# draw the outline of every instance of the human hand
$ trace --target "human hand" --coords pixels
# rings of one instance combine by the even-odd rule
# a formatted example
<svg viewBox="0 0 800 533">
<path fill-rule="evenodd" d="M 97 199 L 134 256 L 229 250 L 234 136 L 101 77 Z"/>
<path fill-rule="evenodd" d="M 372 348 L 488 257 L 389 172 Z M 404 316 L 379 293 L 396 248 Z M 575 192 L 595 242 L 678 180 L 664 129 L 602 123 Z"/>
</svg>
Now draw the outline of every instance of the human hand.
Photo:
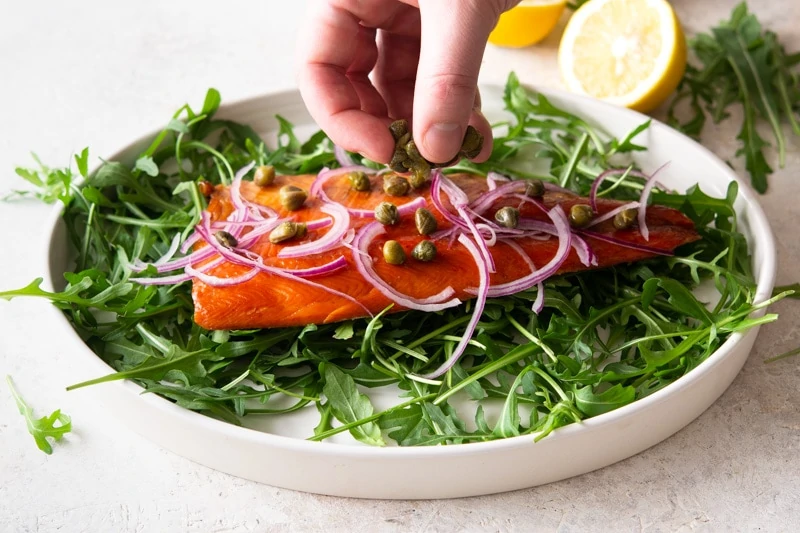
<svg viewBox="0 0 800 533">
<path fill-rule="evenodd" d="M 484 136 L 485 142 L 477 161 L 485 160 L 491 152 L 491 128 L 481 113 L 477 81 L 486 42 L 501 13 L 517 4 L 520 0 L 312 0 L 309 20 L 300 39 L 301 63 L 298 81 L 303 98 L 312 116 L 336 144 L 349 151 L 358 152 L 375 161 L 388 162 L 394 150 L 394 141 L 387 127 L 394 119 L 409 118 L 418 149 L 427 160 L 438 163 L 452 160 L 459 150 L 468 124 L 472 125 Z"/>
</svg>

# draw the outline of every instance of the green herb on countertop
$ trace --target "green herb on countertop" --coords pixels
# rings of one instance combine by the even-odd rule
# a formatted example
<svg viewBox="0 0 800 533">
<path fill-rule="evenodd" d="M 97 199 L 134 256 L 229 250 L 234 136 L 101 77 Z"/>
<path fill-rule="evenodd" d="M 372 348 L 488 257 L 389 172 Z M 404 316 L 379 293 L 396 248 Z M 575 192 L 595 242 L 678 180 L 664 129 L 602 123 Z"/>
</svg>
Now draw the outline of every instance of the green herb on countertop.
<svg viewBox="0 0 800 533">
<path fill-rule="evenodd" d="M 71 420 L 68 415 L 62 414 L 60 410 L 56 410 L 48 416 L 36 419 L 32 408 L 23 399 L 14 386 L 11 376 L 7 375 L 6 380 L 9 389 L 15 401 L 20 413 L 25 419 L 28 431 L 33 437 L 39 449 L 49 455 L 53 452 L 52 446 L 48 439 L 51 438 L 56 441 L 60 441 L 64 435 L 71 431 Z"/>
<path fill-rule="evenodd" d="M 708 33 L 700 33 L 687 42 L 697 61 L 697 66 L 689 64 L 668 113 L 669 124 L 692 137 L 699 137 L 709 116 L 716 124 L 727 118 L 732 106 L 741 107 L 742 123 L 738 138 L 740 145 L 736 156 L 743 156 L 753 187 L 760 193 L 767 192 L 769 175 L 774 171 L 767 161 L 766 150 L 770 145 L 758 131 L 758 123 L 765 122 L 769 125 L 778 156 L 778 165 L 782 168 L 785 163 L 786 141 L 783 126 L 788 123 L 795 135 L 800 136 L 800 53 L 788 54 L 774 32 L 764 29 L 754 14 L 749 12 L 744 1 L 734 9 L 729 20 L 721 22 Z M 677 109 L 684 102 L 689 102 L 690 118 L 682 123 L 677 116 Z"/>
<path fill-rule="evenodd" d="M 654 193 L 653 202 L 680 208 L 695 222 L 702 239 L 681 248 L 675 256 L 551 278 L 545 284 L 544 309 L 538 315 L 530 309 L 536 290 L 489 300 L 462 360 L 438 380 L 418 378 L 451 354 L 471 314 L 471 302 L 436 313 L 409 311 L 327 325 L 244 331 L 207 331 L 194 324 L 190 283 L 142 286 L 129 281 L 131 263 L 137 259 L 150 264 L 166 253 L 177 231 L 188 236 L 205 206 L 201 183 L 230 183 L 234 171 L 253 161 L 284 174 L 310 173 L 335 163 L 332 142 L 320 131 L 303 144 L 295 135 L 291 124 L 281 118 L 277 147 L 268 149 L 250 127 L 213 118 L 220 98 L 212 89 L 200 114 L 185 105 L 136 162 L 107 162 L 91 175 L 78 160 L 83 186 L 60 186 L 66 181 L 40 179 L 42 199 L 62 200 L 69 240 L 78 256 L 75 271 L 65 273 L 66 289 L 56 294 L 42 290 L 38 280 L 20 290 L 0 292 L 0 299 L 27 295 L 48 298 L 63 312 L 89 347 L 118 372 L 70 388 L 126 378 L 182 406 L 238 425 L 245 416 L 275 416 L 315 405 L 321 421 L 309 430 L 310 440 L 321 440 L 344 431 L 363 442 L 380 446 L 388 437 L 401 445 L 453 444 L 527 435 L 540 439 L 559 427 L 624 406 L 671 384 L 704 361 L 732 333 L 776 320 L 776 314 L 750 315 L 792 292 L 784 292 L 765 302 L 754 302 L 755 285 L 746 241 L 738 229 L 734 203 L 738 187 L 732 183 L 725 198 L 710 198 L 696 186 L 684 194 Z M 490 171 L 562 184 L 585 197 L 598 174 L 610 166 L 632 168 L 631 152 L 645 150 L 634 139 L 650 125 L 647 121 L 619 140 L 523 87 L 512 73 L 503 96 L 510 120 L 496 125 L 494 150 L 487 163 L 460 162 L 446 172 L 469 171 L 483 176 Z M 644 180 L 630 172 L 603 182 L 598 195 L 638 200 Z M 398 405 L 379 412 L 363 390 L 388 385 L 399 387 Z M 710 313 L 691 290 L 704 282 L 718 288 L 719 300 Z M 457 392 L 472 400 L 474 424 L 467 424 L 451 400 Z M 497 420 L 487 420 L 483 406 L 494 401 L 504 405 Z"/>
</svg>

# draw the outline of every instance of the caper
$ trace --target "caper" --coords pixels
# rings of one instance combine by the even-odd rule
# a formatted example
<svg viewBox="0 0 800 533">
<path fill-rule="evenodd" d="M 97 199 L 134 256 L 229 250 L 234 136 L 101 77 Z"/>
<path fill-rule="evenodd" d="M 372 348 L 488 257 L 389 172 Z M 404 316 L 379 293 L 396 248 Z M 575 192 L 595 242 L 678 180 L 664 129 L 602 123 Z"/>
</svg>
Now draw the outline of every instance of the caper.
<svg viewBox="0 0 800 533">
<path fill-rule="evenodd" d="M 518 227 L 520 214 L 519 210 L 513 207 L 507 206 L 499 209 L 495 214 L 495 220 L 500 225 L 507 228 L 514 228 Z"/>
<path fill-rule="evenodd" d="M 383 247 L 383 255 L 386 262 L 393 265 L 400 265 L 405 262 L 406 256 L 402 247 L 396 240 L 387 240 Z"/>
<path fill-rule="evenodd" d="M 394 121 L 391 125 L 390 123 L 389 129 L 395 141 L 396 142 L 400 140 L 402 136 L 408 134 L 408 122 L 404 119 Z"/>
<path fill-rule="evenodd" d="M 305 236 L 306 230 L 306 224 L 299 224 L 292 221 L 284 221 L 269 233 L 269 239 L 271 243 L 276 244 L 293 238 L 298 236 L 298 231 L 301 231 Z"/>
<path fill-rule="evenodd" d="M 581 228 L 587 226 L 591 221 L 593 217 L 593 212 L 591 206 L 584 204 L 575 204 L 570 208 L 569 217 L 570 222 L 574 227 Z"/>
<path fill-rule="evenodd" d="M 428 240 L 422 240 L 414 247 L 411 254 L 414 259 L 424 262 L 430 262 L 436 257 L 437 251 L 436 247 L 432 241 Z"/>
<path fill-rule="evenodd" d="M 525 195 L 529 197 L 542 197 L 545 192 L 545 188 L 542 181 L 537 179 L 526 181 L 525 191 Z"/>
<path fill-rule="evenodd" d="M 304 238 L 307 234 L 307 225 L 308 224 L 300 222 L 296 223 L 296 232 L 295 237 L 296 239 L 300 239 Z"/>
<path fill-rule="evenodd" d="M 221 230 L 214 233 L 214 236 L 218 243 L 224 247 L 229 249 L 234 248 L 238 246 L 238 242 L 236 238 L 228 232 L 223 230 Z"/>
<path fill-rule="evenodd" d="M 484 138 L 480 132 L 472 126 L 468 126 L 466 130 L 464 139 L 460 150 L 464 157 L 472 159 L 479 155 L 483 147 Z"/>
<path fill-rule="evenodd" d="M 424 208 L 418 208 L 415 213 L 415 224 L 418 232 L 422 235 L 429 235 L 436 231 L 438 226 L 436 219 L 430 211 Z"/>
<path fill-rule="evenodd" d="M 388 174 L 384 176 L 383 191 L 390 196 L 402 196 L 406 195 L 410 187 L 408 181 L 404 177 L 394 174 Z"/>
<path fill-rule="evenodd" d="M 631 209 L 626 209 L 616 214 L 613 219 L 613 224 L 615 228 L 620 230 L 629 228 L 634 222 L 637 218 L 638 214 L 638 210 L 634 208 L 629 208 Z"/>
<path fill-rule="evenodd" d="M 389 167 L 396 172 L 406 172 L 407 170 L 405 164 L 408 160 L 408 156 L 403 147 L 397 147 L 389 163 Z"/>
<path fill-rule="evenodd" d="M 266 187 L 270 185 L 274 182 L 275 178 L 275 168 L 270 165 L 262 165 L 257 168 L 255 172 L 253 180 L 254 184 L 260 187 Z"/>
<path fill-rule="evenodd" d="M 355 171 L 348 174 L 348 178 L 350 182 L 352 188 L 357 191 L 365 192 L 370 190 L 371 186 L 370 180 L 366 173 L 361 171 Z"/>
<path fill-rule="evenodd" d="M 412 173 L 410 179 L 410 183 L 413 188 L 418 188 L 424 185 L 430 175 L 431 165 L 420 153 L 414 141 L 412 140 L 405 145 L 409 163 L 408 168 Z"/>
<path fill-rule="evenodd" d="M 214 190 L 214 186 L 208 181 L 204 180 L 200 180 L 197 185 L 200 192 L 204 197 L 208 197 L 212 194 Z"/>
<path fill-rule="evenodd" d="M 307 198 L 307 192 L 300 188 L 292 185 L 285 185 L 280 189 L 279 194 L 281 204 L 286 210 L 294 211 L 301 208 Z"/>
<path fill-rule="evenodd" d="M 398 223 L 399 219 L 399 213 L 397 207 L 393 204 L 389 202 L 381 202 L 374 210 L 375 219 L 382 224 L 387 225 L 393 225 Z"/>
</svg>

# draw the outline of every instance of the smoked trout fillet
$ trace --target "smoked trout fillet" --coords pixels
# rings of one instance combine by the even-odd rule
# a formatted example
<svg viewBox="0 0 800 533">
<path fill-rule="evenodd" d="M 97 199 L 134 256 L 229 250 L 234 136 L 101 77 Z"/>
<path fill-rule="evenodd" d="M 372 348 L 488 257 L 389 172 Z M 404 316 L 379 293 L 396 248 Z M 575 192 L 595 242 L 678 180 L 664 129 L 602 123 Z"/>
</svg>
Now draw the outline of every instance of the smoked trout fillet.
<svg viewBox="0 0 800 533">
<path fill-rule="evenodd" d="M 346 265 L 332 272 L 300 280 L 291 276 L 277 276 L 269 272 L 260 272 L 252 278 L 230 286 L 214 286 L 193 278 L 194 319 L 198 325 L 209 330 L 267 328 L 329 323 L 377 314 L 393 303 L 392 312 L 405 309 L 386 296 L 355 267 L 354 254 L 358 254 L 346 236 L 334 247 L 323 252 L 295 258 L 278 258 L 278 254 L 284 247 L 307 243 L 323 237 L 329 227 L 309 231 L 305 237 L 273 244 L 265 234 L 248 247 L 247 256 L 259 258 L 266 266 L 294 270 L 307 269 L 344 259 Z M 413 212 L 401 216 L 398 224 L 385 226 L 385 233 L 376 237 L 367 248 L 374 272 L 397 292 L 418 299 L 424 299 L 451 287 L 455 297 L 462 301 L 474 298 L 480 280 L 479 269 L 473 254 L 455 237 L 453 219 L 457 212 L 444 193 L 439 203 L 451 214 L 447 218 L 433 204 L 430 185 L 411 191 L 405 196 L 387 196 L 381 189 L 383 177 L 371 176 L 371 190 L 366 192 L 353 191 L 346 175 L 331 177 L 322 187 L 328 198 L 310 196 L 301 209 L 293 211 L 282 209 L 278 190 L 289 183 L 308 191 L 317 177 L 313 175 L 277 176 L 273 184 L 263 188 L 244 180 L 239 190 L 243 200 L 273 209 L 281 217 L 302 223 L 328 217 L 321 209 L 328 202 L 335 202 L 352 209 L 374 209 L 380 202 L 389 201 L 399 207 L 422 196 L 438 224 L 438 232 L 426 237 L 419 234 L 415 225 Z M 616 229 L 611 219 L 583 230 L 574 230 L 591 250 L 593 261 L 588 266 L 574 246 L 554 273 L 562 274 L 638 261 L 661 254 L 668 255 L 678 246 L 700 239 L 691 220 L 677 210 L 653 204 L 645 209 L 649 239 L 645 239 L 637 224 L 622 230 Z M 489 276 L 489 287 L 511 282 L 530 274 L 532 266 L 540 268 L 553 258 L 559 247 L 559 236 L 540 234 L 509 239 L 499 238 L 488 247 L 497 270 Z M 519 208 L 521 228 L 527 220 L 552 223 L 546 211 L 560 205 L 566 214 L 574 203 L 589 204 L 587 199 L 559 190 L 547 190 L 537 201 L 527 201 L 519 194 L 498 198 L 475 222 L 489 224 L 497 210 L 506 206 Z M 229 187 L 218 186 L 212 193 L 207 210 L 211 220 L 218 227 L 235 210 Z M 487 193 L 487 179 L 464 174 L 447 176 L 472 201 Z M 249 266 L 218 260 L 219 264 L 206 270 L 206 274 L 220 278 L 233 278 L 249 272 Z M 406 253 L 406 262 L 400 265 L 389 264 L 383 259 L 383 245 L 389 239 L 397 241 Z M 411 256 L 412 249 L 424 238 L 433 241 L 438 251 L 431 262 L 418 261 Z M 620 207 L 624 202 L 597 198 L 597 217 Z M 349 225 L 356 233 L 367 224 L 377 224 L 374 219 L 350 215 Z M 531 261 L 519 255 L 522 250 Z"/>
</svg>

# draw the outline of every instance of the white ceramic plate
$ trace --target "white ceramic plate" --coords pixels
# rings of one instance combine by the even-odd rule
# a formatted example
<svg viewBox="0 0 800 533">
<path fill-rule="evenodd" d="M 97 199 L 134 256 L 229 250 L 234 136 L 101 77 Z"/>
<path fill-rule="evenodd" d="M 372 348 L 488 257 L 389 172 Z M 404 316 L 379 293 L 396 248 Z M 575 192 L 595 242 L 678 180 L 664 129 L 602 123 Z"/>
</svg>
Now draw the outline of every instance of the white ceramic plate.
<svg viewBox="0 0 800 533">
<path fill-rule="evenodd" d="M 179 407 L 155 395 L 141 395 L 142 389 L 131 382 L 114 382 L 85 389 L 108 413 L 160 446 L 211 468 L 271 485 L 317 493 L 350 497 L 405 499 L 458 497 L 494 493 L 534 486 L 581 474 L 632 456 L 665 439 L 695 419 L 724 392 L 744 364 L 759 331 L 755 327 L 743 335 L 734 334 L 705 362 L 675 383 L 639 401 L 609 413 L 558 430 L 536 444 L 530 436 L 489 442 L 437 447 L 402 448 L 398 447 L 376 448 L 339 442 L 310 442 L 303 439 L 316 423 L 315 412 L 287 420 L 275 418 L 255 430 L 227 424 Z M 723 197 L 729 182 L 737 178 L 728 167 L 706 149 L 668 127 L 656 122 L 637 141 L 649 148 L 636 157 L 643 170 L 652 171 L 668 160 L 672 163 L 660 175 L 664 184 L 682 191 L 700 180 L 706 193 Z M 268 139 L 274 138 L 276 112 L 299 126 L 298 133 L 305 135 L 315 129 L 298 93 L 291 90 L 222 106 L 218 116 L 250 124 Z M 750 243 L 758 284 L 757 301 L 768 298 L 773 288 L 776 263 L 774 242 L 768 223 L 750 188 L 741 184 L 738 204 L 741 226 Z M 563 93 L 544 91 L 553 101 L 619 137 L 646 120 L 640 114 L 596 101 Z M 81 378 L 90 379 L 113 371 L 84 345 L 62 314 L 54 310 L 48 320 L 80 368 Z M 64 232 L 59 213 L 54 213 L 49 248 L 49 282 L 58 284 L 67 265 Z M 482 87 L 485 112 L 490 119 L 502 117 L 502 87 Z M 155 134 L 143 138 L 107 159 L 130 163 Z"/>
</svg>

